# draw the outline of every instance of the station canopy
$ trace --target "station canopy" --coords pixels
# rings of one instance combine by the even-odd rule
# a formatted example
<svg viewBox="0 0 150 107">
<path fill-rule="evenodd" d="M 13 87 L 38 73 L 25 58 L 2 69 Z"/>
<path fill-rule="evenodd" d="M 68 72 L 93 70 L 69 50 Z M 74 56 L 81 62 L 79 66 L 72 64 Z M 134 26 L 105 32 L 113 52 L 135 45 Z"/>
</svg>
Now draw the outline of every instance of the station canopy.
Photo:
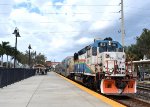
<svg viewBox="0 0 150 107">
<path fill-rule="evenodd" d="M 40 64 L 37 64 L 33 66 L 34 69 L 39 68 L 45 69 L 46 67 L 44 65 Z"/>
</svg>

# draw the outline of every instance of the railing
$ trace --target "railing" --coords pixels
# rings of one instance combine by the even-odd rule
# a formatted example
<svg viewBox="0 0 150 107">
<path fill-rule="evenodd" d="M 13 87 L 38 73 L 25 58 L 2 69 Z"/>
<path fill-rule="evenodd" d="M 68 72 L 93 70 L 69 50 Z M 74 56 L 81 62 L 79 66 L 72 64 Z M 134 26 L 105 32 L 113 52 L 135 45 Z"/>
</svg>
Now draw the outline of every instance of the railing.
<svg viewBox="0 0 150 107">
<path fill-rule="evenodd" d="M 17 68 L 13 68 L 9 69 L 5 68 L 0 68 L 0 88 L 4 88 L 3 87 L 14 83 L 30 77 L 35 75 L 35 70 L 33 69 Z"/>
<path fill-rule="evenodd" d="M 110 61 L 110 63 L 113 63 L 114 65 L 113 69 L 114 68 L 113 72 L 114 70 L 114 74 L 118 73 L 117 68 L 117 60 L 112 60 L 106 60 L 106 65 L 107 63 L 106 68 L 106 72 L 109 74 L 108 68 L 109 62 Z M 126 65 L 124 66 L 126 67 L 125 70 L 126 70 L 126 74 L 134 75 L 132 74 L 133 72 L 133 64 L 132 63 L 128 64 L 127 62 L 120 62 Z M 128 71 L 131 70 L 131 72 Z M 129 67 L 130 67 L 130 68 L 129 69 Z"/>
</svg>

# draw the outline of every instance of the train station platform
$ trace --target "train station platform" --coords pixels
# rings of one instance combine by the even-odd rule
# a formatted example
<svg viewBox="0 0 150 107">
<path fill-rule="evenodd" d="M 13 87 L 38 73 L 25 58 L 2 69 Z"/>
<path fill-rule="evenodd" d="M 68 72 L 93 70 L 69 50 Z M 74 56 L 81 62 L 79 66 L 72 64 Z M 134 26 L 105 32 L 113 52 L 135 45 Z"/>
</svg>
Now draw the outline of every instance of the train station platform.
<svg viewBox="0 0 150 107">
<path fill-rule="evenodd" d="M 77 86 L 73 83 L 67 80 L 63 77 L 53 72 L 50 72 L 46 75 L 37 75 L 21 81 L 3 88 L 0 88 L 0 107 L 109 107 L 113 106 L 115 107 L 119 106 L 118 107 L 124 106 L 114 101 L 110 101 L 109 99 L 101 97 L 99 99 L 99 95 L 96 95 L 96 93 L 92 95 L 93 92 L 87 92 L 78 86 Z"/>
</svg>

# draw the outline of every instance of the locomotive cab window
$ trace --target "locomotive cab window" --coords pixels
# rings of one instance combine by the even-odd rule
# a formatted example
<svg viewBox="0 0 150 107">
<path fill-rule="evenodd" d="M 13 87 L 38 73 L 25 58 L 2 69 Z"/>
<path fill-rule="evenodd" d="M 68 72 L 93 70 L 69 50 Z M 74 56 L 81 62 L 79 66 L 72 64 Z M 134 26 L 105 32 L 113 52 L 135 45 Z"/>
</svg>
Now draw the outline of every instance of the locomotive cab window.
<svg viewBox="0 0 150 107">
<path fill-rule="evenodd" d="M 112 47 L 116 47 L 117 49 L 117 44 L 116 43 L 112 43 Z"/>
<path fill-rule="evenodd" d="M 116 48 L 116 51 L 119 52 L 123 52 L 123 48 Z"/>
<path fill-rule="evenodd" d="M 106 52 L 107 50 L 107 43 L 101 43 L 101 42 L 98 44 L 99 48 L 99 52 L 101 53 L 102 52 Z"/>
<path fill-rule="evenodd" d="M 108 46 L 108 51 L 111 52 L 116 52 L 117 47 L 118 47 L 116 43 L 110 43 L 112 44 Z"/>
<path fill-rule="evenodd" d="M 123 52 L 123 48 L 119 48 L 119 52 Z"/>
<path fill-rule="evenodd" d="M 92 47 L 88 46 L 87 51 L 87 57 L 90 57 L 91 55 L 91 48 Z"/>
<path fill-rule="evenodd" d="M 97 47 L 92 47 L 92 55 L 95 56 L 97 55 Z"/>
<path fill-rule="evenodd" d="M 78 60 L 78 53 L 74 53 L 74 60 Z"/>
</svg>

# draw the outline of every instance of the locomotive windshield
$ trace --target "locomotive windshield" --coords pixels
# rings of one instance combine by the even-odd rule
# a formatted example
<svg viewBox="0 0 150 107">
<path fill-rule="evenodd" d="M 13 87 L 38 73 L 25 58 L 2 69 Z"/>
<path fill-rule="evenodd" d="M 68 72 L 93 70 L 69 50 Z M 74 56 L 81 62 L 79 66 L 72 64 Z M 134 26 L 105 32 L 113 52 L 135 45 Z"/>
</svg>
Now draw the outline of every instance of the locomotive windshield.
<svg viewBox="0 0 150 107">
<path fill-rule="evenodd" d="M 124 50 L 121 48 L 119 48 L 117 43 L 107 42 L 101 42 L 103 43 L 99 43 L 99 52 L 122 52 Z"/>
</svg>

